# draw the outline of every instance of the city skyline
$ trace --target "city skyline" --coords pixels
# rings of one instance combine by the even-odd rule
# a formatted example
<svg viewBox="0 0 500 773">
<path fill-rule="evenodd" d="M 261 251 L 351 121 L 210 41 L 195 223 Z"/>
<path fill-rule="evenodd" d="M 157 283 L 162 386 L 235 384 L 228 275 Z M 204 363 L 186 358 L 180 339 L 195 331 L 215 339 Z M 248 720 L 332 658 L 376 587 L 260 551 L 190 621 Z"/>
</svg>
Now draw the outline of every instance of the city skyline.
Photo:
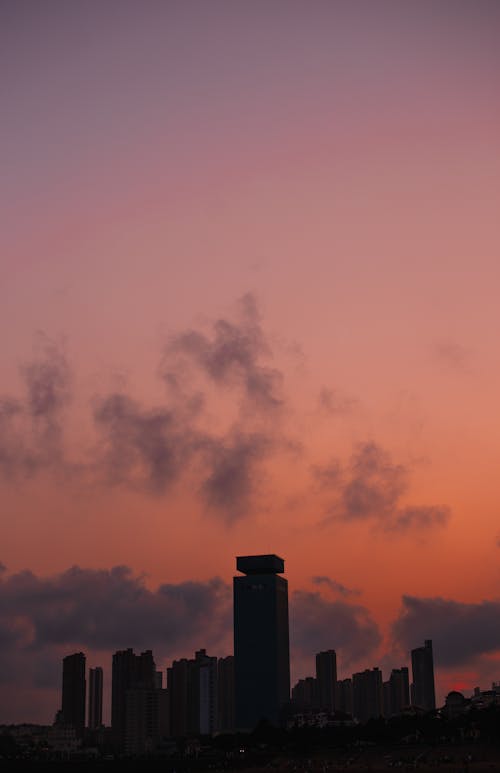
<svg viewBox="0 0 500 773">
<path fill-rule="evenodd" d="M 500 5 L 492 0 L 358 0 L 281 0 L 235 3 L 230 0 L 87 0 L 7 1 L 0 4 L 0 84 L 3 112 L 0 260 L 0 706 L 0 721 L 51 721 L 60 688 L 60 664 L 67 653 L 85 652 L 88 667 L 104 666 L 118 649 L 152 650 L 161 665 L 204 649 L 221 656 L 232 653 L 232 557 L 273 553 L 287 558 L 292 683 L 315 673 L 314 654 L 336 649 L 340 678 L 378 666 L 386 676 L 401 666 L 411 649 L 433 640 L 438 703 L 452 689 L 491 684 L 500 673 L 500 578 L 498 356 L 500 264 Z"/>
</svg>

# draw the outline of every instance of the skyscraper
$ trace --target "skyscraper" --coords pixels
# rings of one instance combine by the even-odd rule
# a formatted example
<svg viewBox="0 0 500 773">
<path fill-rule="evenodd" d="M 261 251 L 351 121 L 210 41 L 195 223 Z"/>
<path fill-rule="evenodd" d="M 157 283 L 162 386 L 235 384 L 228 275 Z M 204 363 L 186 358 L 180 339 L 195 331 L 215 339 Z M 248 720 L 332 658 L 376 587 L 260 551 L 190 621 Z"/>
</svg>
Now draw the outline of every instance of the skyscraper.
<svg viewBox="0 0 500 773">
<path fill-rule="evenodd" d="M 86 687 L 85 675 L 86 665 L 85 655 L 81 652 L 63 657 L 62 699 L 61 718 L 63 723 L 74 727 L 76 732 L 77 737 L 82 737 L 85 725 L 85 709 Z"/>
<path fill-rule="evenodd" d="M 101 667 L 97 667 L 89 669 L 89 689 L 88 712 L 88 725 L 89 729 L 98 729 L 102 724 L 102 713 L 103 691 L 103 671 Z"/>
<path fill-rule="evenodd" d="M 336 654 L 335 650 L 332 649 L 316 654 L 316 675 L 319 705 L 320 709 L 331 713 L 335 712 L 336 704 L 335 698 L 337 679 L 337 669 Z"/>
<path fill-rule="evenodd" d="M 190 660 L 186 658 L 175 660 L 167 671 L 167 685 L 170 708 L 170 734 L 176 738 L 188 735 L 213 735 L 217 729 L 217 658 L 207 655 L 206 649 L 196 651 L 194 659 Z"/>
<path fill-rule="evenodd" d="M 412 673 L 413 681 L 411 691 L 412 704 L 427 711 L 436 710 L 433 658 L 432 640 L 425 640 L 423 647 L 416 648 L 411 651 L 412 669 Z"/>
<path fill-rule="evenodd" d="M 403 710 L 409 706 L 409 678 L 407 666 L 401 668 L 392 670 L 389 680 L 383 683 L 384 715 L 387 718 L 401 714 Z"/>
<path fill-rule="evenodd" d="M 234 656 L 229 656 L 218 660 L 218 731 L 224 733 L 229 733 L 234 731 Z"/>
<path fill-rule="evenodd" d="M 382 673 L 377 667 L 371 670 L 367 669 L 362 672 L 354 673 L 352 679 L 353 701 L 353 714 L 356 719 L 362 723 L 366 722 L 370 719 L 382 716 L 383 712 L 383 692 Z"/>
<path fill-rule="evenodd" d="M 125 747 L 127 727 L 127 694 L 133 690 L 144 690 L 148 691 L 155 690 L 156 680 L 156 668 L 151 650 L 147 650 L 139 655 L 135 655 L 132 648 L 114 653 L 112 664 L 112 702 L 111 721 L 114 740 L 119 749 Z"/>
<path fill-rule="evenodd" d="M 244 574 L 233 579 L 234 604 L 235 711 L 236 730 L 252 730 L 262 718 L 279 725 L 282 710 L 289 700 L 290 693 L 289 638 L 288 613 L 288 581 L 279 575 L 284 572 L 284 560 L 275 555 L 264 555 L 237 557 L 237 570 Z"/>
</svg>

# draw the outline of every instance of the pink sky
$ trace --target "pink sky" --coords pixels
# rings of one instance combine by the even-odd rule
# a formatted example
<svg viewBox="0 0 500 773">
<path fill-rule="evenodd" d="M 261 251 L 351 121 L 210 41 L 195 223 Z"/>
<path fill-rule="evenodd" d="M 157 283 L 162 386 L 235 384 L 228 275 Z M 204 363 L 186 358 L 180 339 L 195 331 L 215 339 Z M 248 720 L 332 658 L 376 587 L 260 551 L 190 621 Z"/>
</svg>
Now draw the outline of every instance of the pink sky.
<svg viewBox="0 0 500 773">
<path fill-rule="evenodd" d="M 119 607 L 120 592 L 145 594 L 149 622 L 159 614 L 168 618 L 161 632 L 143 622 L 159 666 L 204 645 L 222 656 L 232 649 L 226 591 L 238 554 L 276 552 L 285 558 L 291 594 L 293 675 L 311 673 L 315 647 L 337 647 L 342 675 L 379 664 L 385 669 L 407 663 L 409 649 L 433 637 L 440 698 L 455 684 L 487 686 L 500 678 L 499 585 L 500 511 L 498 401 L 499 388 L 500 182 L 500 11 L 496 2 L 428 1 L 201 2 L 25 2 L 3 2 L 0 12 L 0 78 L 3 112 L 0 260 L 0 333 L 3 353 L 0 398 L 0 560 L 6 567 L 0 586 L 0 638 L 7 653 L 0 671 L 0 721 L 51 721 L 58 706 L 61 656 L 81 648 L 109 674 L 110 654 L 117 648 L 149 645 L 135 637 L 135 605 Z M 116 629 L 102 636 L 70 622 L 106 614 L 83 590 L 96 582 L 95 594 L 117 606 Z M 214 605 L 213 625 L 195 615 L 198 593 Z M 165 584 L 183 599 L 181 611 L 156 590 Z M 131 575 L 109 574 L 118 565 L 130 567 Z"/>
</svg>

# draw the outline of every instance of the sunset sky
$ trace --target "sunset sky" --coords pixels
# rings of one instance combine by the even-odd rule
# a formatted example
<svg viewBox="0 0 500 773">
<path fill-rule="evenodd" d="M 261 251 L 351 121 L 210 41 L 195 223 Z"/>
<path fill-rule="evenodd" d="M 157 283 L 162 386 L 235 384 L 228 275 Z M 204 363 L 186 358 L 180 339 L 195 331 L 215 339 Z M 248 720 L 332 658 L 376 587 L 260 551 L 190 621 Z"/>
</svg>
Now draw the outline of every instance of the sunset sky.
<svg viewBox="0 0 500 773">
<path fill-rule="evenodd" d="M 102 665 L 109 692 L 111 653 L 125 647 L 152 648 L 159 669 L 201 647 L 220 657 L 232 652 L 231 584 L 237 554 L 276 553 L 283 557 L 290 589 L 292 680 L 313 673 L 315 651 L 336 648 L 341 678 L 363 668 L 409 665 L 409 649 L 433 638 L 439 701 L 452 689 L 488 688 L 500 678 L 500 228 L 500 4 L 495 0 L 6 0 L 0 2 L 0 83 L 2 111 L 0 269 L 0 722 L 51 722 L 60 704 L 61 658 L 83 649 L 89 666 Z"/>
</svg>

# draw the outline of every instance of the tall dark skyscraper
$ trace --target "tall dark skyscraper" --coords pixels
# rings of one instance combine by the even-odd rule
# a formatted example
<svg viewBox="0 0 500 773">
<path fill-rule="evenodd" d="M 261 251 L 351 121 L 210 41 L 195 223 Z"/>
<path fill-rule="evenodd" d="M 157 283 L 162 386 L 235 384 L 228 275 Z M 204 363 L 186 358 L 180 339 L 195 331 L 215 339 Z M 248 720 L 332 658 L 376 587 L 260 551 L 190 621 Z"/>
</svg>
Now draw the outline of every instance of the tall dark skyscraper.
<svg viewBox="0 0 500 773">
<path fill-rule="evenodd" d="M 335 650 L 327 650 L 316 655 L 316 676 L 319 705 L 320 709 L 333 713 L 336 707 L 336 703 L 335 699 L 337 680 L 337 667 L 336 654 Z"/>
<path fill-rule="evenodd" d="M 84 654 L 80 652 L 64 657 L 63 662 L 62 699 L 61 718 L 63 723 L 74 727 L 78 737 L 82 737 L 85 725 L 85 710 L 86 688 L 85 672 L 86 670 L 86 659 Z"/>
<path fill-rule="evenodd" d="M 114 740 L 118 747 L 125 748 L 127 729 L 127 701 L 131 692 L 135 690 L 151 691 L 156 689 L 156 667 L 151 650 L 147 650 L 139 655 L 134 654 L 132 648 L 114 653 L 112 664 L 112 702 L 111 721 Z"/>
<path fill-rule="evenodd" d="M 88 725 L 89 729 L 98 729 L 102 724 L 103 685 L 103 671 L 101 667 L 97 667 L 89 669 L 89 690 L 88 713 Z"/>
<path fill-rule="evenodd" d="M 424 646 L 411 650 L 412 671 L 413 681 L 411 691 L 412 704 L 425 710 L 430 711 L 436 709 L 434 674 L 432 640 L 425 640 Z"/>
<path fill-rule="evenodd" d="M 280 721 L 282 710 L 289 700 L 290 692 L 288 601 L 288 584 L 286 579 L 280 576 L 284 571 L 284 560 L 275 555 L 237 557 L 237 570 L 244 574 L 233 578 L 234 601 L 234 652 L 235 674 L 235 722 L 237 730 L 252 730 L 262 718 L 277 725 Z"/>
<path fill-rule="evenodd" d="M 363 723 L 372 718 L 376 718 L 382 716 L 383 712 L 383 689 L 382 674 L 378 667 L 353 674 L 352 680 L 353 702 L 353 714 L 356 719 Z"/>
</svg>

